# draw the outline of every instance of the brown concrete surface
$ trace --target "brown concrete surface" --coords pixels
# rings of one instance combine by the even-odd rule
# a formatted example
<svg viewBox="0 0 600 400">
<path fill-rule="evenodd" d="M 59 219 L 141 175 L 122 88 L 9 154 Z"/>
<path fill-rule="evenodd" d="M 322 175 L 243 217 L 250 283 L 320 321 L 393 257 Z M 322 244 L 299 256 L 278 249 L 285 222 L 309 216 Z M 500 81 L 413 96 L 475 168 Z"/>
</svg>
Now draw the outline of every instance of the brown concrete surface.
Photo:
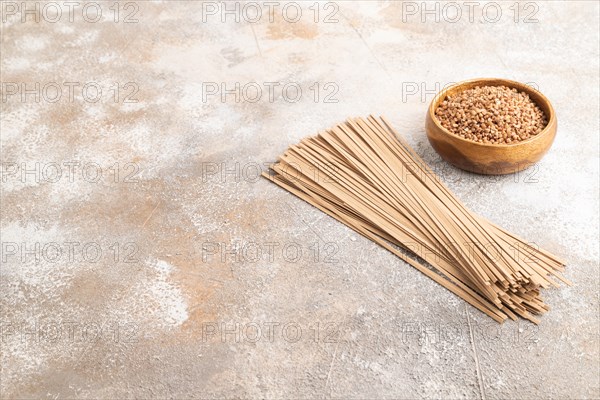
<svg viewBox="0 0 600 400">
<path fill-rule="evenodd" d="M 518 16 L 512 2 L 479 3 L 458 13 L 447 3 L 427 3 L 433 14 L 424 13 L 421 3 L 370 2 L 304 3 L 297 22 L 295 4 L 278 2 L 271 17 L 265 4 L 257 21 L 255 4 L 238 3 L 240 22 L 213 3 L 170 1 L 76 3 L 71 16 L 64 2 L 28 2 L 25 6 L 35 14 L 24 14 L 21 2 L 2 2 L 1 61 L 1 159 L 2 163 L 0 301 L 1 307 L 0 394 L 2 398 L 342 398 L 599 399 L 599 136 L 599 2 L 556 1 L 520 3 Z M 371 114 L 384 114 L 472 210 L 569 261 L 566 275 L 575 285 L 543 292 L 550 309 L 538 327 L 523 321 L 497 324 L 387 252 L 257 175 L 289 145 L 347 117 Z M 555 144 L 542 162 L 518 175 L 486 177 L 467 174 L 443 163 L 427 142 L 424 131 L 425 110 L 435 91 L 450 82 L 477 77 L 502 77 L 535 84 L 553 103 L 560 123 Z M 221 86 L 234 91 L 238 83 L 241 91 L 220 96 Z"/>
</svg>

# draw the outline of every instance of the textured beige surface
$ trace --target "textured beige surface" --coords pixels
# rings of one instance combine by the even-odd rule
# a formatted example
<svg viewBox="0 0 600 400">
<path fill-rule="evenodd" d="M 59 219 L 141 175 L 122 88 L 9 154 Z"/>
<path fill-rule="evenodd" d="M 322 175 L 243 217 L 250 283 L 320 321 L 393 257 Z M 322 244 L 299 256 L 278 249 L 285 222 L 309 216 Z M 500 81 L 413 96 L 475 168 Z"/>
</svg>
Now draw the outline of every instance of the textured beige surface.
<svg viewBox="0 0 600 400">
<path fill-rule="evenodd" d="M 516 24 L 511 2 L 502 2 L 499 22 L 482 21 L 496 16 L 492 10 L 475 5 L 472 23 L 463 4 L 462 15 L 458 18 L 440 2 L 440 21 L 400 2 L 337 2 L 338 8 L 322 3 L 316 24 L 313 3 L 304 3 L 300 21 L 286 22 L 280 2 L 271 21 L 266 14 L 256 23 L 211 14 L 213 2 L 118 2 L 119 22 L 110 3 L 101 3 L 102 20 L 93 21 L 94 10 L 75 7 L 72 23 L 65 5 L 61 21 L 50 23 L 52 9 L 37 25 L 29 15 L 24 23 L 3 1 L 1 46 L 2 263 L 0 267 L 1 397 L 599 398 L 598 254 L 598 2 L 537 2 L 536 23 L 522 21 L 535 7 L 522 4 Z M 471 209 L 569 261 L 566 275 L 576 285 L 543 293 L 552 308 L 538 328 L 524 321 L 499 326 L 389 253 L 256 175 L 293 142 L 352 115 L 384 114 Z M 535 84 L 552 101 L 558 115 L 559 131 L 553 148 L 537 166 L 516 176 L 480 177 L 456 170 L 441 161 L 425 139 L 424 112 L 438 85 L 481 76 L 502 77 Z M 255 81 L 264 92 L 254 103 L 255 84 L 237 101 L 231 93 L 223 101 L 205 90 L 225 84 L 229 90 Z M 40 84 L 40 100 L 32 94 L 21 97 L 21 84 Z M 52 81 L 63 87 L 62 97 L 55 102 Z M 71 100 L 65 82 L 77 82 Z M 102 89 L 102 95 L 96 103 L 94 86 Z M 295 103 L 295 84 L 303 93 Z M 123 19 L 138 8 L 128 24 Z M 324 23 L 329 13 L 336 22 Z"/>
</svg>

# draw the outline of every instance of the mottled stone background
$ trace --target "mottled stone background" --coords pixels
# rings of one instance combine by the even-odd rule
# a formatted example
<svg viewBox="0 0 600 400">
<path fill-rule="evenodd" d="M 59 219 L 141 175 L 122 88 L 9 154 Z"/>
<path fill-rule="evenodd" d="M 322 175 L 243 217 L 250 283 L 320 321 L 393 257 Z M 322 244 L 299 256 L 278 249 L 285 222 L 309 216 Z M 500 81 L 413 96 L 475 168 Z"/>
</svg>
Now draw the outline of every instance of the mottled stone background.
<svg viewBox="0 0 600 400">
<path fill-rule="evenodd" d="M 1 398 L 402 398 L 575 399 L 599 397 L 599 185 L 599 7 L 596 1 L 464 3 L 376 2 L 302 3 L 299 15 L 295 3 L 221 3 L 192 1 L 79 2 L 71 9 L 63 2 L 3 2 L 1 27 L 2 261 L 0 270 Z M 497 324 L 386 251 L 257 175 L 288 146 L 347 117 L 371 114 L 384 114 L 471 209 L 567 260 L 572 286 L 544 292 L 551 310 L 537 327 L 525 321 Z M 539 164 L 516 176 L 486 177 L 465 173 L 443 163 L 426 141 L 423 115 L 435 92 L 448 83 L 475 77 L 502 77 L 532 83 L 551 99 L 558 114 L 559 130 L 553 148 Z"/>
</svg>

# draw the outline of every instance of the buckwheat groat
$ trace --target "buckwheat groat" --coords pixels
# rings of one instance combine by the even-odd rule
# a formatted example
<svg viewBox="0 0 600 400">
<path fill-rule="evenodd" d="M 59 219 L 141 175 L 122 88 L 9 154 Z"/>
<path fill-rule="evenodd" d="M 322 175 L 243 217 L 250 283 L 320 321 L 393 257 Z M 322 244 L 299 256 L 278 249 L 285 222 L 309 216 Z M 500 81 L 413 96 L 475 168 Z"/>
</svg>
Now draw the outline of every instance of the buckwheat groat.
<svg viewBox="0 0 600 400">
<path fill-rule="evenodd" d="M 466 90 L 451 96 L 447 96 L 436 109 L 435 114 L 442 126 L 455 135 L 477 142 L 495 144 L 506 144 L 515 143 L 539 134 L 547 124 L 547 119 L 544 113 L 530 98 L 527 94 L 504 86 L 483 86 Z"/>
</svg>

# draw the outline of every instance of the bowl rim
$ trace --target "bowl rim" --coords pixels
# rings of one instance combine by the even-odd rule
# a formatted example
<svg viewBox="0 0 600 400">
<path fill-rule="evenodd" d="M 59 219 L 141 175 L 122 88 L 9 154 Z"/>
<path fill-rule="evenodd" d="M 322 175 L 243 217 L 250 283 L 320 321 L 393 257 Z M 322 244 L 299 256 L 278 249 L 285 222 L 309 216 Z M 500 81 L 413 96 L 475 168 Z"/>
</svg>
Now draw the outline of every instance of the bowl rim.
<svg viewBox="0 0 600 400">
<path fill-rule="evenodd" d="M 428 115 L 435 125 L 445 134 L 457 140 L 486 148 L 515 147 L 528 144 L 537 140 L 546 135 L 551 131 L 551 127 L 556 125 L 556 118 L 555 111 L 549 99 L 538 90 L 526 84 L 512 80 L 500 78 L 475 78 L 473 79 L 465 80 L 454 83 L 442 89 L 432 100 L 428 109 Z M 441 101 L 446 97 L 445 93 L 451 89 L 473 83 L 479 83 L 483 86 L 499 86 L 503 85 L 530 94 L 529 92 L 535 92 L 540 98 L 549 111 L 548 122 L 541 132 L 536 135 L 525 140 L 514 143 L 506 144 L 479 143 L 472 140 L 463 138 L 451 132 L 442 125 L 435 115 L 435 110 Z M 540 108 L 540 104 L 533 99 L 530 99 Z"/>
</svg>

